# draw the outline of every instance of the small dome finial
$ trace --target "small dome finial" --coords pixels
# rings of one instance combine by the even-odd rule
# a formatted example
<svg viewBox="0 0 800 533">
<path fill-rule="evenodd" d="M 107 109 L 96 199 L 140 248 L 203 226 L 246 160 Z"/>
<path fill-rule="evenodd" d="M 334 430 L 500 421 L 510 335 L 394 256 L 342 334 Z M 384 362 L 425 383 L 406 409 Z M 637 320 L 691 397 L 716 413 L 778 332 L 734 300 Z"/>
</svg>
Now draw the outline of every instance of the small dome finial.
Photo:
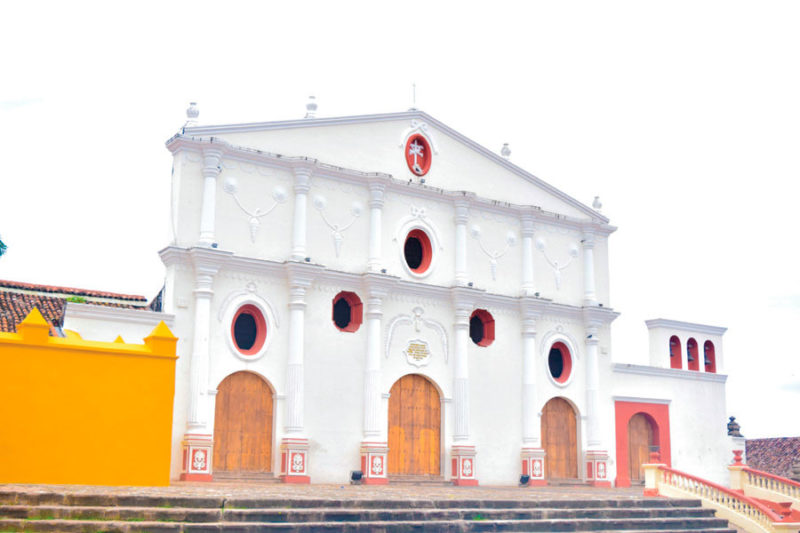
<svg viewBox="0 0 800 533">
<path fill-rule="evenodd" d="M 315 96 L 311 95 L 313 96 L 309 96 L 309 99 L 306 105 L 306 114 L 304 118 L 315 118 L 316 113 L 317 109 L 317 105 Z"/>
<path fill-rule="evenodd" d="M 184 127 L 197 125 L 198 121 L 199 113 L 199 109 L 196 102 L 190 102 L 189 106 L 186 110 L 186 114 L 187 120 Z"/>
<path fill-rule="evenodd" d="M 509 143 L 504 143 L 502 148 L 500 152 L 503 158 L 508 159 L 510 158 L 511 152 L 511 151 L 509 147 Z"/>
<path fill-rule="evenodd" d="M 595 196 L 592 204 L 592 208 L 596 211 L 598 211 L 598 212 L 602 210 L 602 204 L 600 200 L 599 196 Z"/>
</svg>

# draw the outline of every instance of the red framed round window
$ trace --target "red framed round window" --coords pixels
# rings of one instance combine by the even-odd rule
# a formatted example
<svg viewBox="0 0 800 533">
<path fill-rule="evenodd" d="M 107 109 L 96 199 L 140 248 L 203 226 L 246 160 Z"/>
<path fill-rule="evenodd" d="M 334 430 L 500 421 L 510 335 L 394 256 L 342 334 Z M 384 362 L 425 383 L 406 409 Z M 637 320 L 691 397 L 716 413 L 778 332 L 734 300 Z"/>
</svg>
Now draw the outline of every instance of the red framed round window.
<svg viewBox="0 0 800 533">
<path fill-rule="evenodd" d="M 472 314 L 470 318 L 470 338 L 476 345 L 484 347 L 491 345 L 495 338 L 495 323 L 493 317 L 488 311 L 481 309 L 477 309 Z"/>
<path fill-rule="evenodd" d="M 412 173 L 418 176 L 424 176 L 429 170 L 431 165 L 432 157 L 430 145 L 427 139 L 422 134 L 415 134 L 410 136 L 406 142 L 405 149 L 405 155 L 407 164 Z"/>
<path fill-rule="evenodd" d="M 572 365 L 572 357 L 568 347 L 562 342 L 556 342 L 551 346 L 548 357 L 548 366 L 551 377 L 558 383 L 565 384 L 571 375 Z"/>
<path fill-rule="evenodd" d="M 363 305 L 360 299 L 354 292 L 342 291 L 334 297 L 332 304 L 332 320 L 336 328 L 345 332 L 354 332 L 358 330 L 363 320 Z"/>
<path fill-rule="evenodd" d="M 409 269 L 414 273 L 421 274 L 427 271 L 431 264 L 433 251 L 430 238 L 425 232 L 419 229 L 414 229 L 408 233 L 404 243 L 404 247 L 403 252 L 405 261 Z"/>
<path fill-rule="evenodd" d="M 255 306 L 251 304 L 246 304 L 239 308 L 234 316 L 231 326 L 231 334 L 234 345 L 239 352 L 244 355 L 254 355 L 258 353 L 264 345 L 267 332 L 266 321 L 262 312 Z"/>
</svg>

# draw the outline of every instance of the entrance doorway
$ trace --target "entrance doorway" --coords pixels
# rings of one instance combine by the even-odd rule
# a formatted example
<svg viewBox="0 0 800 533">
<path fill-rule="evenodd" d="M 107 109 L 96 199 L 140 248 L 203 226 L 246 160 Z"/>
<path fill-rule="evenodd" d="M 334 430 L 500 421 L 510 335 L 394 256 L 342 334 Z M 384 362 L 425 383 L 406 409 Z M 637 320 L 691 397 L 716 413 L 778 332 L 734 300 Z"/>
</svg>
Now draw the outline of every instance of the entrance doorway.
<svg viewBox="0 0 800 533">
<path fill-rule="evenodd" d="M 642 483 L 644 480 L 644 473 L 641 465 L 648 463 L 650 450 L 654 443 L 654 432 L 653 425 L 648 416 L 643 413 L 637 413 L 629 420 L 628 427 L 629 457 L 629 472 L 631 483 Z"/>
<path fill-rule="evenodd" d="M 216 397 L 214 432 L 214 445 L 213 464 L 215 472 L 272 472 L 272 462 L 273 393 L 270 384 L 258 375 L 248 372 L 238 372 L 228 376 L 220 383 Z"/>
<path fill-rule="evenodd" d="M 577 460 L 577 431 L 576 414 L 571 404 L 562 398 L 553 398 L 543 407 L 541 427 L 542 446 L 546 453 L 545 458 L 545 474 L 547 478 L 564 479 L 577 479 L 578 475 Z"/>
<path fill-rule="evenodd" d="M 441 415 L 441 404 L 438 389 L 426 378 L 415 373 L 403 377 L 394 384 L 390 391 L 388 415 L 388 475 L 422 475 L 437 476 L 441 475 L 440 459 Z"/>
</svg>

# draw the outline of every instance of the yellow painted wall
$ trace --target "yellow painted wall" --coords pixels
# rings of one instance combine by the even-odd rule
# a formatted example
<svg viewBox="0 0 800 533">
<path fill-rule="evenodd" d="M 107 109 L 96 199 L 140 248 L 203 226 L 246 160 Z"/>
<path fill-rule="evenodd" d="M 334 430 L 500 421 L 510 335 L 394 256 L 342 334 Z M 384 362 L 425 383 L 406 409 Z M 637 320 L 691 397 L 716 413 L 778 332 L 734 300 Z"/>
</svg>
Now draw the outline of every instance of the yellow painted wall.
<svg viewBox="0 0 800 533">
<path fill-rule="evenodd" d="M 48 336 L 49 325 L 35 308 L 18 327 L 18 333 L 0 333 L 0 483 L 96 484 L 105 485 L 169 485 L 172 413 L 175 377 L 176 339 L 162 321 L 145 340 L 144 345 L 84 340 L 74 333 L 63 339 Z"/>
</svg>

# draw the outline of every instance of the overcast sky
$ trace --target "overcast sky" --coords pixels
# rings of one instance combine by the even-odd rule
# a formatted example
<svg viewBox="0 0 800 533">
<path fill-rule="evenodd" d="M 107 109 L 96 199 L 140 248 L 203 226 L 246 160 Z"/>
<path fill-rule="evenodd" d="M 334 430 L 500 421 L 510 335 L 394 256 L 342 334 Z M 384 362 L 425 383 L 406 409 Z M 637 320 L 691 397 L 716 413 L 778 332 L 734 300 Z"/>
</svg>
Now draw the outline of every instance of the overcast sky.
<svg viewBox="0 0 800 533">
<path fill-rule="evenodd" d="M 611 306 L 623 313 L 613 327 L 613 356 L 617 361 L 647 363 L 647 319 L 661 317 L 729 327 L 724 342 L 729 414 L 737 416 L 746 437 L 800 436 L 800 351 L 795 335 L 800 328 L 800 292 L 797 201 L 800 184 L 800 3 L 794 2 L 389 2 L 222 2 L 97 3 L 25 1 L 0 4 L 0 237 L 10 248 L 0 260 L 0 278 L 154 296 L 162 285 L 163 269 L 156 252 L 169 243 L 169 187 L 171 158 L 163 143 L 182 126 L 188 101 L 198 101 L 201 124 L 301 119 L 308 94 L 317 95 L 320 117 L 400 111 L 410 108 L 414 81 L 418 107 L 493 151 L 509 142 L 512 161 L 585 203 L 600 195 L 604 212 L 619 229 L 611 238 Z"/>
</svg>

